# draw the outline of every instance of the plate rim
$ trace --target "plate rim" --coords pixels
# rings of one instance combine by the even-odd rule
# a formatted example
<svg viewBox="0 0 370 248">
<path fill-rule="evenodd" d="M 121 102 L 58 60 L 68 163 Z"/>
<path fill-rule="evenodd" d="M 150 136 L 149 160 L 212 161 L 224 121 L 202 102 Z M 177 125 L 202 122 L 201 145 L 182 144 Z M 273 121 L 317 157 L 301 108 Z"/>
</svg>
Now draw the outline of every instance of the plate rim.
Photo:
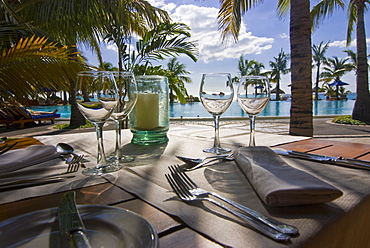
<svg viewBox="0 0 370 248">
<path fill-rule="evenodd" d="M 98 208 L 116 211 L 121 212 L 125 212 L 134 216 L 144 221 L 149 228 L 153 236 L 153 243 L 152 247 L 157 248 L 159 244 L 159 239 L 158 234 L 154 227 L 149 221 L 139 214 L 127 209 L 113 206 L 100 205 L 86 204 L 78 204 L 77 206 L 78 210 L 86 208 L 86 209 L 93 208 Z M 18 219 L 26 218 L 28 216 L 40 213 L 52 214 L 58 212 L 58 207 L 53 207 L 51 208 L 46 208 L 26 213 L 11 217 L 2 221 L 0 221 L 0 230 L 10 224 Z M 58 218 L 56 214 L 54 218 Z M 1 236 L 2 235 L 0 231 L 0 238 Z"/>
</svg>

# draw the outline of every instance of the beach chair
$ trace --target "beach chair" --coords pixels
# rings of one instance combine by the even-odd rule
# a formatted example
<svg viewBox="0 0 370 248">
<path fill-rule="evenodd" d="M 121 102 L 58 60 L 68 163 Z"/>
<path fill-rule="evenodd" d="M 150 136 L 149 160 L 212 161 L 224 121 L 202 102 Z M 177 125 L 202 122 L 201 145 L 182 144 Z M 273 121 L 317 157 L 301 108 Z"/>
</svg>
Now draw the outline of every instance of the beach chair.
<svg viewBox="0 0 370 248">
<path fill-rule="evenodd" d="M 1 109 L 0 118 L 0 123 L 5 124 L 8 129 L 10 125 L 20 125 L 21 128 L 24 128 L 25 123 L 33 122 L 37 122 L 41 125 L 41 121 L 51 121 L 51 125 L 52 123 L 53 125 L 56 118 L 60 118 L 60 114 L 55 113 L 39 114 L 31 114 L 28 110 L 23 107 L 20 107 L 12 106 L 10 107 L 5 107 Z M 1 113 L 3 113 L 3 115 L 1 118 Z"/>
</svg>

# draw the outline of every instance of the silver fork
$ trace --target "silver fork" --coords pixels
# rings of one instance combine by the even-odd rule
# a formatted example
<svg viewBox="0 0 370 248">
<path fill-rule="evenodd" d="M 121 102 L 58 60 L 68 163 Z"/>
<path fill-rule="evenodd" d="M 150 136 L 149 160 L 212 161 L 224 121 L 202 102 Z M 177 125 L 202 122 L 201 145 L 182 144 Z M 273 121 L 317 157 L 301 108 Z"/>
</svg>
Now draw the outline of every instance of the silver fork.
<svg viewBox="0 0 370 248">
<path fill-rule="evenodd" d="M 178 181 L 181 181 L 181 184 L 194 195 L 210 195 L 214 196 L 244 212 L 260 221 L 274 229 L 282 233 L 290 235 L 297 235 L 299 232 L 298 228 L 281 222 L 270 217 L 268 217 L 258 212 L 238 203 L 228 199 L 214 192 L 207 191 L 199 187 L 184 171 L 181 167 L 177 165 L 178 166 L 169 166 L 169 171 L 170 169 L 172 175 L 177 178 Z"/>
<path fill-rule="evenodd" d="M 81 163 L 83 160 L 84 155 L 76 155 L 78 156 L 74 156 L 72 160 L 69 163 L 68 161 L 68 165 L 67 172 L 65 173 L 69 173 L 78 171 L 79 167 L 80 167 Z"/>
<path fill-rule="evenodd" d="M 197 164 L 195 163 L 188 165 L 187 164 L 182 166 L 182 169 L 185 171 L 191 171 L 202 167 L 210 163 L 215 161 L 222 160 L 233 161 L 234 159 L 233 154 L 230 154 L 226 156 L 224 155 L 220 155 L 207 157 L 201 160 L 203 161 Z M 180 159 L 184 161 L 186 160 Z M 180 157 L 178 156 L 177 156 L 178 158 Z"/>
<path fill-rule="evenodd" d="M 164 174 L 171 187 L 179 198 L 183 201 L 208 201 L 220 207 L 234 215 L 244 221 L 257 230 L 269 237 L 277 241 L 290 241 L 290 236 L 277 231 L 264 224 L 241 213 L 237 211 L 233 210 L 222 204 L 206 196 L 205 194 L 201 195 L 194 195 L 187 190 L 186 187 L 177 180 L 174 174 Z"/>
<path fill-rule="evenodd" d="M 83 158 L 83 155 L 81 155 L 68 165 L 67 169 L 65 172 L 54 174 L 44 176 L 36 178 L 28 179 L 23 179 L 7 183 L 1 184 L 0 187 L 0 191 L 3 191 L 15 189 L 27 187 L 34 186 L 42 185 L 57 182 L 61 182 L 65 180 L 66 179 L 76 177 L 73 175 L 68 175 L 78 171 L 81 162 Z"/>
</svg>

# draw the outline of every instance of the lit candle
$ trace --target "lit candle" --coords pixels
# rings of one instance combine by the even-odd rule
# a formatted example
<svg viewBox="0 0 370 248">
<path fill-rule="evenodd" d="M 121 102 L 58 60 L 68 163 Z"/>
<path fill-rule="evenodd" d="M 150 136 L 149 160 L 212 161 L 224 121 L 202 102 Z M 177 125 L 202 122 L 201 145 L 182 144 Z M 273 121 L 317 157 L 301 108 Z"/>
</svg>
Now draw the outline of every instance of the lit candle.
<svg viewBox="0 0 370 248">
<path fill-rule="evenodd" d="M 159 125 L 159 95 L 155 93 L 139 93 L 136 105 L 136 127 L 137 129 L 146 130 L 150 130 L 158 127 Z"/>
</svg>

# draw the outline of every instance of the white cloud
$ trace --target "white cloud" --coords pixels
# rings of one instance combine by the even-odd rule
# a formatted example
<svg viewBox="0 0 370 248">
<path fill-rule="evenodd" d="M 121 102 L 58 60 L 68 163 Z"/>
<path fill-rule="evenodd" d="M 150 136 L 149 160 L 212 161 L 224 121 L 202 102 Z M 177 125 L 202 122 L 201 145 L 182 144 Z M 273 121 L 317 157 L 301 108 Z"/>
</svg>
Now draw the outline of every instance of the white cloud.
<svg viewBox="0 0 370 248">
<path fill-rule="evenodd" d="M 106 46 L 107 50 L 111 50 L 117 52 L 118 52 L 118 49 L 116 45 L 114 44 L 110 44 L 112 45 L 107 45 L 107 48 Z"/>
<path fill-rule="evenodd" d="M 192 38 L 191 39 L 197 42 L 200 53 L 199 59 L 207 63 L 213 61 L 220 61 L 229 58 L 237 58 L 243 54 L 260 54 L 264 51 L 272 48 L 273 38 L 263 37 L 259 37 L 252 35 L 252 33 L 247 31 L 246 25 L 243 22 L 241 28 L 239 35 L 239 39 L 237 43 L 231 42 L 227 44 L 222 44 L 220 34 L 218 27 L 217 19 L 218 9 L 209 7 L 201 7 L 190 4 L 191 5 L 181 5 L 174 9 L 174 11 L 170 14 L 173 21 L 187 24 L 191 29 Z"/>
<path fill-rule="evenodd" d="M 331 47 L 346 48 L 347 48 L 346 41 L 347 40 L 343 40 L 341 41 L 336 41 L 329 43 L 330 48 Z M 350 45 L 349 47 L 355 47 L 355 42 L 357 41 L 353 40 Z"/>
<path fill-rule="evenodd" d="M 176 8 L 176 4 L 174 3 L 166 3 L 165 0 L 148 0 L 148 1 L 151 5 L 155 7 L 160 8 L 169 12 Z"/>
</svg>

